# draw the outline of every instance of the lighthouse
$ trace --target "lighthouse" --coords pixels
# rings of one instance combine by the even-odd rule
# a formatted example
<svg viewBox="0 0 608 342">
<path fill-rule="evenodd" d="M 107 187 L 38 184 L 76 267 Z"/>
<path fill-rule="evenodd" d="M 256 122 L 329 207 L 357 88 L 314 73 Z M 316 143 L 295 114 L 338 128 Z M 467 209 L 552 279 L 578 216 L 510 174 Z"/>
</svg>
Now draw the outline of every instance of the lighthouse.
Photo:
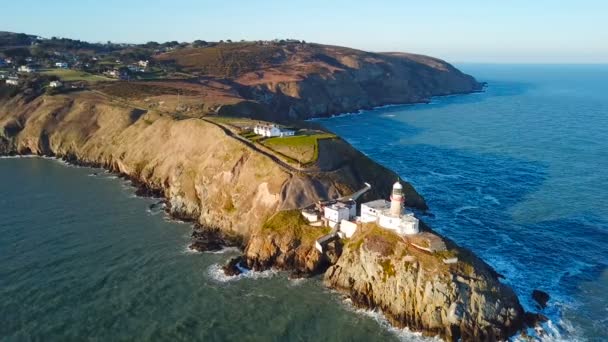
<svg viewBox="0 0 608 342">
<path fill-rule="evenodd" d="M 390 210 L 390 215 L 396 217 L 400 217 L 403 212 L 403 200 L 404 202 L 403 193 L 403 187 L 399 181 L 398 181 L 393 184 L 392 193 L 390 199 L 391 199 Z"/>
</svg>

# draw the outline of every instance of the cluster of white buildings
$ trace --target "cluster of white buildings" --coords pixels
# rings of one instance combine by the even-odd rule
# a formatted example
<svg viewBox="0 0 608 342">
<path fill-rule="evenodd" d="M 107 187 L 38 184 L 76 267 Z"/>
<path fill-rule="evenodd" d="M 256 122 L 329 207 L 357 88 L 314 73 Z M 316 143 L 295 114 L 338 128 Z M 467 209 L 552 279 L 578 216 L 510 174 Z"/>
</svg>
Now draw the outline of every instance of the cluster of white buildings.
<svg viewBox="0 0 608 342">
<path fill-rule="evenodd" d="M 317 240 L 317 249 L 322 252 L 324 244 L 337 236 L 343 238 L 349 238 L 353 236 L 362 223 L 375 223 L 379 226 L 386 229 L 391 230 L 402 236 L 419 234 L 419 221 L 412 213 L 405 210 L 403 204 L 404 200 L 403 191 L 403 187 L 400 182 L 396 182 L 393 186 L 390 201 L 379 199 L 361 204 L 360 216 L 357 216 L 357 207 L 356 198 L 371 188 L 367 183 L 367 187 L 358 192 L 356 196 L 352 196 L 345 200 L 336 200 L 320 204 L 316 209 L 305 209 L 301 212 L 311 225 L 323 225 L 332 228 L 331 233 Z"/>
<path fill-rule="evenodd" d="M 281 127 L 275 124 L 258 124 L 254 126 L 253 131 L 255 134 L 260 135 L 266 137 L 279 137 L 294 136 L 296 131 Z"/>
</svg>

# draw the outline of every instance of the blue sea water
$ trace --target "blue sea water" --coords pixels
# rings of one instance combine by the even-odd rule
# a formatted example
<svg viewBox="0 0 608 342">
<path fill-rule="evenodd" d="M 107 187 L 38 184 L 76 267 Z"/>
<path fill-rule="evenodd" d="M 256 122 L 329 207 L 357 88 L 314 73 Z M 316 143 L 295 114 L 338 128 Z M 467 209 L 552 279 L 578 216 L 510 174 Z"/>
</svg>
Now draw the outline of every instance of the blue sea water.
<svg viewBox="0 0 608 342">
<path fill-rule="evenodd" d="M 168 220 L 160 208 L 149 209 L 157 200 L 134 197 L 134 190 L 124 181 L 101 170 L 66 166 L 57 161 L 38 158 L 0 158 L 0 341 L 320 341 L 418 341 L 427 339 L 406 330 L 391 329 L 378 313 L 356 310 L 340 296 L 323 287 L 319 279 L 289 280 L 285 274 L 274 272 L 253 272 L 237 277 L 225 277 L 219 268 L 238 252 L 230 250 L 223 253 L 191 253 L 186 247 L 190 239 L 191 225 Z"/>
<path fill-rule="evenodd" d="M 373 159 L 391 168 L 412 184 L 426 198 L 432 214 L 424 218 L 436 230 L 474 251 L 506 277 L 505 281 L 513 287 L 528 310 L 536 310 L 530 295 L 533 289 L 542 289 L 551 295 L 549 306 L 542 312 L 550 318 L 550 338 L 569 340 L 582 339 L 602 341 L 608 340 L 608 148 L 608 65 L 466 65 L 458 65 L 464 71 L 489 84 L 484 93 L 436 98 L 429 104 L 393 106 L 318 121 Z"/>
</svg>

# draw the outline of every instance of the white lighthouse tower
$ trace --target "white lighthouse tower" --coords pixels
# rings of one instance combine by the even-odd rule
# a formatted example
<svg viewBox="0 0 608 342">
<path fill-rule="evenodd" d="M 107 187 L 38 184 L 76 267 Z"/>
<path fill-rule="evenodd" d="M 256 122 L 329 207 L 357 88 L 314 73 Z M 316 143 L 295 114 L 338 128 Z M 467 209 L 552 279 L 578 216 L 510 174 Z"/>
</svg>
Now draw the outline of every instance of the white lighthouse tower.
<svg viewBox="0 0 608 342">
<path fill-rule="evenodd" d="M 403 212 L 403 204 L 404 200 L 403 193 L 403 187 L 399 181 L 398 181 L 393 184 L 391 196 L 390 213 L 391 216 L 400 217 Z"/>
<path fill-rule="evenodd" d="M 419 221 L 412 212 L 406 212 L 404 209 L 404 202 L 403 185 L 398 181 L 393 184 L 392 191 L 390 198 L 390 202 L 382 199 L 361 204 L 361 222 L 375 222 L 381 227 L 395 231 L 401 235 L 413 235 L 419 233 Z"/>
</svg>

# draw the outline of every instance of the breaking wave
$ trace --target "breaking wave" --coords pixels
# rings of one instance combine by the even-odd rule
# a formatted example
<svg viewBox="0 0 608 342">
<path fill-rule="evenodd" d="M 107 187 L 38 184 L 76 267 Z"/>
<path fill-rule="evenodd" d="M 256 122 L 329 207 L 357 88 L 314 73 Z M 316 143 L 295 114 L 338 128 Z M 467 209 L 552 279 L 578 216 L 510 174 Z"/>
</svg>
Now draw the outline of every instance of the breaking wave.
<svg viewBox="0 0 608 342">
<path fill-rule="evenodd" d="M 209 267 L 207 272 L 210 278 L 215 281 L 224 283 L 244 279 L 257 279 L 270 278 L 276 276 L 280 272 L 273 269 L 259 272 L 257 271 L 248 270 L 243 268 L 238 268 L 244 273 L 238 274 L 240 275 L 229 276 L 225 274 L 220 264 L 215 263 L 210 266 Z"/>
<path fill-rule="evenodd" d="M 407 328 L 400 329 L 400 328 L 393 327 L 380 310 L 372 310 L 356 308 L 350 299 L 346 297 L 343 301 L 345 308 L 360 315 L 370 318 L 383 328 L 395 335 L 400 341 L 407 342 L 429 342 L 433 341 L 440 342 L 443 340 L 438 337 L 431 337 L 423 336 L 422 333 L 412 331 Z"/>
</svg>

